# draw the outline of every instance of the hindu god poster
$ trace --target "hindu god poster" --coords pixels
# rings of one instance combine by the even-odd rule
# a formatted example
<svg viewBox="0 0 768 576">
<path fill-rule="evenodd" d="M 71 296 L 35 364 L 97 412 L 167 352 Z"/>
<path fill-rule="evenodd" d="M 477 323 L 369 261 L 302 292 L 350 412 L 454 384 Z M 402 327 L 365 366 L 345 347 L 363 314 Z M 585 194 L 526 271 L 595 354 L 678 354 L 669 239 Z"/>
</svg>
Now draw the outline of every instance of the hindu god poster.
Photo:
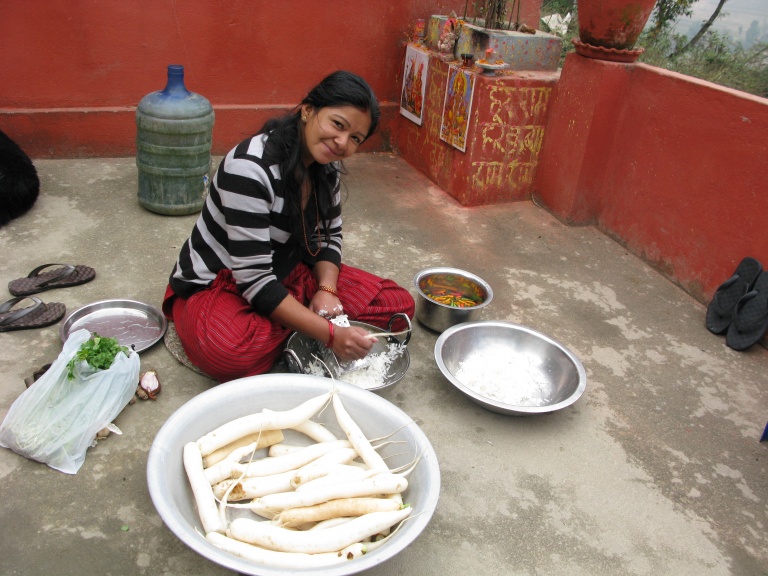
<svg viewBox="0 0 768 576">
<path fill-rule="evenodd" d="M 409 45 L 406 52 L 405 64 L 401 96 L 400 113 L 420 126 L 423 120 L 423 107 L 425 92 L 429 57 L 427 53 Z"/>
<path fill-rule="evenodd" d="M 458 66 L 451 66 L 449 70 L 441 122 L 440 138 L 463 152 L 466 148 L 466 141 L 471 110 L 476 76 Z"/>
</svg>

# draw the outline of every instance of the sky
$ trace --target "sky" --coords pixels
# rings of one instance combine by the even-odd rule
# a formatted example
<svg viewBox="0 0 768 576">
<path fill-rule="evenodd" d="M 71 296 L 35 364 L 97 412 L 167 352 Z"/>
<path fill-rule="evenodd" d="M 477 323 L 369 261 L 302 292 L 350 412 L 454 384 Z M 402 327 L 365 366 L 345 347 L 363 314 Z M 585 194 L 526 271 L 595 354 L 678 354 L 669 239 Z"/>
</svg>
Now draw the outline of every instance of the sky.
<svg viewBox="0 0 768 576">
<path fill-rule="evenodd" d="M 763 33 L 768 33 L 768 0 L 727 0 L 723 8 L 720 16 L 714 27 L 721 31 L 727 31 L 736 39 L 743 38 L 745 33 L 753 21 L 757 20 Z M 702 24 L 711 16 L 718 4 L 718 0 L 699 0 L 693 6 L 693 12 L 692 19 L 679 23 L 678 28 L 684 34 L 692 23 Z"/>
</svg>

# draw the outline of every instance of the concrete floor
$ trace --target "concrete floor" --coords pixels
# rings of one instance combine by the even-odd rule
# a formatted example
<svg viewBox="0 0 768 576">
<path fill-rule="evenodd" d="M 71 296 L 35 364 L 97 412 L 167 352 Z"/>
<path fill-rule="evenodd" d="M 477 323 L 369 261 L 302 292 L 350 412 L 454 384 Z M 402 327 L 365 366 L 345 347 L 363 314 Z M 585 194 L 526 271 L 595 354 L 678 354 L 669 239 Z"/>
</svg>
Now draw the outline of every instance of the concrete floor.
<svg viewBox="0 0 768 576">
<path fill-rule="evenodd" d="M 349 160 L 348 196 L 345 207 L 345 261 L 396 280 L 413 291 L 412 280 L 418 269 L 441 265 L 465 268 L 490 281 L 496 297 L 482 318 L 519 323 L 544 332 L 568 346 L 583 361 L 588 377 L 587 393 L 572 407 L 551 415 L 524 418 L 499 415 L 472 403 L 444 380 L 432 356 L 437 335 L 414 322 L 410 368 L 402 382 L 381 394 L 419 422 L 433 445 L 441 464 L 442 492 L 434 518 L 420 537 L 399 556 L 369 571 L 373 575 L 418 574 L 427 575 L 768 575 L 768 445 L 758 441 L 768 418 L 767 350 L 759 346 L 739 354 L 704 328 L 705 307 L 593 227 L 568 227 L 530 202 L 467 209 L 459 205 L 398 156 L 364 153 Z M 7 450 L 0 450 L 3 503 L 0 509 L 0 573 L 7 575 L 77 574 L 98 575 L 218 575 L 230 573 L 190 550 L 166 528 L 151 503 L 146 484 L 146 458 L 155 433 L 176 408 L 215 383 L 185 367 L 160 343 L 141 354 L 142 370 L 156 369 L 164 386 L 157 401 L 129 405 L 115 421 L 124 433 L 98 443 L 76 475 L 65 475 Z M 33 210 L 0 230 L 0 286 L 49 261 L 88 264 L 98 271 L 89 284 L 40 293 L 44 301 L 65 303 L 69 311 L 101 299 L 126 298 L 159 305 L 173 263 L 197 216 L 167 217 L 151 213 L 138 206 L 134 159 L 38 160 L 43 193 Z M 24 388 L 24 378 L 60 353 L 59 324 L 42 329 L 0 333 L 0 418 Z"/>
</svg>

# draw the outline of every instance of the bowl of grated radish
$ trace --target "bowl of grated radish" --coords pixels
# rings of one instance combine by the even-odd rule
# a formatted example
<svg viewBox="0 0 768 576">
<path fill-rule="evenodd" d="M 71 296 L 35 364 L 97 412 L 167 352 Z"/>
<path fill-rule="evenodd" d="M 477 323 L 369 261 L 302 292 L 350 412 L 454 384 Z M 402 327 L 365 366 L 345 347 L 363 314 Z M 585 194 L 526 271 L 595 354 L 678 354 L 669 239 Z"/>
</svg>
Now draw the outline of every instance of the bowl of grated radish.
<svg viewBox="0 0 768 576">
<path fill-rule="evenodd" d="M 368 570 L 401 553 L 429 524 L 440 495 L 440 471 L 436 455 L 426 435 L 405 412 L 378 395 L 346 383 L 303 374 L 274 373 L 244 378 L 216 386 L 192 398 L 171 415 L 159 430 L 150 449 L 147 467 L 148 488 L 153 504 L 167 527 L 185 544 L 206 559 L 235 572 L 248 575 L 282 576 L 304 572 L 322 576 L 343 576 Z M 281 529 L 289 547 L 333 546 L 346 528 L 344 524 L 309 532 L 311 526 L 265 521 L 258 509 L 245 507 L 256 502 L 286 498 L 313 496 L 327 478 L 310 479 L 303 493 L 297 488 L 247 500 L 245 505 L 228 507 L 222 516 L 220 502 L 236 499 L 213 495 L 211 472 L 222 464 L 205 460 L 225 448 L 236 444 L 228 439 L 245 431 L 246 425 L 257 428 L 260 441 L 268 428 L 279 431 L 282 438 L 269 440 L 276 445 L 244 455 L 238 467 L 273 465 L 280 455 L 268 456 L 274 447 L 282 447 L 290 459 L 300 452 L 348 440 L 359 457 L 345 467 L 361 473 L 378 467 L 369 465 L 370 452 L 377 453 L 388 472 L 365 476 L 371 480 L 403 475 L 406 484 L 377 494 L 400 496 L 400 508 L 393 512 L 377 513 L 399 515 L 387 539 L 344 547 L 351 550 L 335 560 L 336 552 L 309 550 L 302 552 L 278 550 L 239 540 L 251 530 L 267 530 L 270 541 L 279 542 L 273 534 Z M 318 470 L 320 458 L 288 472 L 292 484 L 299 470 Z M 351 486 L 351 471 L 339 481 L 324 482 L 324 487 L 339 491 L 336 485 Z M 264 485 L 274 476 L 256 476 L 257 485 Z M 329 465 L 334 474 L 341 474 L 339 463 Z M 348 434 L 351 425 L 364 439 Z M 313 506 L 299 505 L 298 514 Z M 368 519 L 360 516 L 356 530 Z M 310 481 L 321 485 L 315 489 L 309 488 Z M 243 486 L 248 479 L 237 478 Z M 337 493 L 336 498 L 351 499 Z M 188 458 L 195 464 L 191 469 Z"/>
<path fill-rule="evenodd" d="M 390 333 L 393 323 L 398 319 L 404 320 L 408 327 L 406 335 L 400 338 L 390 335 L 379 337 L 365 360 L 362 367 L 354 370 L 346 371 L 339 366 L 330 366 L 324 361 L 330 353 L 322 343 L 298 332 L 291 335 L 286 343 L 285 354 L 288 370 L 293 373 L 325 377 L 331 376 L 330 370 L 337 368 L 340 373 L 331 377 L 370 391 L 379 391 L 392 387 L 403 378 L 410 365 L 410 356 L 407 346 L 411 336 L 411 323 L 407 315 L 398 312 L 391 317 L 387 331 L 366 323 L 349 320 L 349 325 L 365 329 L 373 335 Z"/>
<path fill-rule="evenodd" d="M 529 415 L 553 412 L 571 406 L 581 397 L 586 388 L 586 373 L 580 360 L 566 347 L 552 338 L 525 326 L 499 321 L 464 322 L 445 331 L 437 339 L 434 351 L 436 362 L 446 379 L 471 400 L 491 411 L 514 415 Z"/>
</svg>

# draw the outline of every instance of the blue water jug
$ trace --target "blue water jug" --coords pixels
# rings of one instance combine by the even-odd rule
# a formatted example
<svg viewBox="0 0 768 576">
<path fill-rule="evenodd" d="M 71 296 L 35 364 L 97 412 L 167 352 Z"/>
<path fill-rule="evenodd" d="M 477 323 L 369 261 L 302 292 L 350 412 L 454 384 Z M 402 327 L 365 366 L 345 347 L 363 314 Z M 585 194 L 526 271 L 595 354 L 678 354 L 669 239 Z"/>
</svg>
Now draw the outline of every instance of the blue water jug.
<svg viewBox="0 0 768 576">
<path fill-rule="evenodd" d="M 211 168 L 211 147 L 214 112 L 209 101 L 201 95 L 188 91 L 184 84 L 184 68 L 180 65 L 168 65 L 167 85 L 164 90 L 150 93 L 141 99 L 136 111 L 137 136 L 138 196 L 140 205 L 149 210 L 164 215 L 184 215 L 200 211 L 207 195 Z"/>
</svg>

